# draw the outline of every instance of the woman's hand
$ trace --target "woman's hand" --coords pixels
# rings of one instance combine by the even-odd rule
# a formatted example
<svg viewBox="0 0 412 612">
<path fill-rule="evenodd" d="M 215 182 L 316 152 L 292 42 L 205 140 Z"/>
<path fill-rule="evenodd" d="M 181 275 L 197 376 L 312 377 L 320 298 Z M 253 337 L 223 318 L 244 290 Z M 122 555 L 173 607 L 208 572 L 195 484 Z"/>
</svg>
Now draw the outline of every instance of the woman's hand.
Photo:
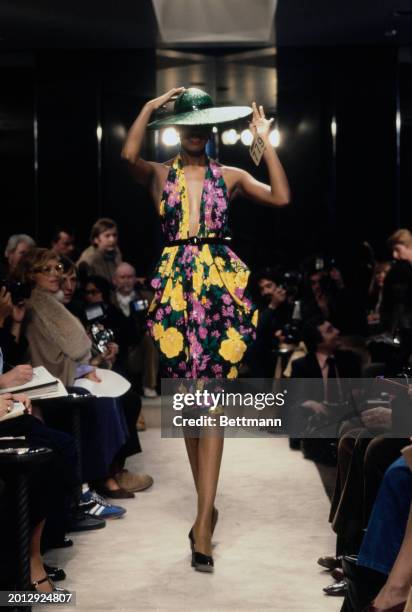
<svg viewBox="0 0 412 612">
<path fill-rule="evenodd" d="M 166 104 L 171 100 L 176 97 L 186 89 L 183 87 L 178 87 L 170 90 L 164 94 L 156 98 L 151 100 L 147 103 L 153 110 L 157 110 Z"/>
<path fill-rule="evenodd" d="M 10 293 L 5 287 L 1 287 L 0 292 L 0 326 L 2 326 L 7 318 L 9 316 L 12 314 L 13 306 Z"/>
<path fill-rule="evenodd" d="M 20 324 L 23 322 L 26 312 L 26 305 L 24 301 L 23 301 L 18 304 L 12 306 L 12 318 L 14 323 Z"/>
<path fill-rule="evenodd" d="M 269 135 L 274 118 L 266 119 L 264 110 L 263 106 L 259 106 L 259 109 L 254 101 L 252 104 L 253 115 L 252 120 L 249 125 L 251 131 L 254 137 L 258 134 L 267 144 L 269 141 Z"/>
<path fill-rule="evenodd" d="M 25 407 L 25 412 L 28 414 L 32 414 L 32 407 L 31 400 L 27 395 L 23 394 L 13 394 L 12 397 L 13 401 L 17 402 L 21 402 Z"/>
<path fill-rule="evenodd" d="M 0 388 L 4 388 L 22 385 L 26 383 L 31 381 L 33 377 L 33 369 L 31 365 L 23 364 L 25 365 L 19 365 L 13 368 L 9 371 L 4 374 L 0 375 Z"/>
<path fill-rule="evenodd" d="M 84 378 L 85 378 L 94 382 L 99 383 L 101 382 L 101 380 L 98 376 L 96 372 L 96 369 L 94 369 L 94 370 L 85 375 Z"/>
<path fill-rule="evenodd" d="M 14 397 L 10 394 L 5 394 L 0 396 L 0 418 L 3 417 L 8 414 L 12 410 L 13 406 L 13 401 L 12 397 Z"/>
</svg>

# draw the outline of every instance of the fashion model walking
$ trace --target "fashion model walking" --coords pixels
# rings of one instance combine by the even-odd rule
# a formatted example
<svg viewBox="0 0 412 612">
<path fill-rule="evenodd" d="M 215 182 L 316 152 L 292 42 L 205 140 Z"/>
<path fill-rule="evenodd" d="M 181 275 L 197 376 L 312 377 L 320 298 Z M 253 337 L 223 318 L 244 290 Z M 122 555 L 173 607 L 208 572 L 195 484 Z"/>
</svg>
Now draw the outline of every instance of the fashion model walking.
<svg viewBox="0 0 412 612">
<path fill-rule="evenodd" d="M 239 190 L 244 196 L 264 205 L 283 206 L 289 203 L 289 188 L 286 176 L 276 153 L 268 140 L 272 120 L 266 119 L 263 106 L 241 107 L 215 107 L 209 95 L 199 89 L 179 87 L 173 89 L 145 105 L 130 129 L 122 153 L 137 181 L 148 189 L 161 219 L 166 244 L 152 280 L 155 295 L 149 308 L 148 327 L 159 348 L 162 376 L 193 379 L 236 378 L 247 345 L 254 339 L 257 313 L 247 293 L 248 268 L 231 249 L 228 226 L 230 195 Z M 223 448 L 223 436 L 184 437 L 197 493 L 197 516 L 189 535 L 192 552 L 192 565 L 199 571 L 213 571 L 211 537 L 219 515 L 214 505 Z M 263 158 L 267 166 L 270 185 L 259 182 L 245 170 L 221 165 L 206 154 L 206 148 L 213 126 L 240 119 L 252 115 L 250 127 L 254 135 L 259 134 L 264 146 Z M 142 160 L 140 154 L 146 128 L 158 129 L 173 125 L 178 129 L 181 143 L 180 154 L 164 163 Z M 152 114 L 175 97 L 174 112 L 170 117 L 149 123 Z"/>
</svg>

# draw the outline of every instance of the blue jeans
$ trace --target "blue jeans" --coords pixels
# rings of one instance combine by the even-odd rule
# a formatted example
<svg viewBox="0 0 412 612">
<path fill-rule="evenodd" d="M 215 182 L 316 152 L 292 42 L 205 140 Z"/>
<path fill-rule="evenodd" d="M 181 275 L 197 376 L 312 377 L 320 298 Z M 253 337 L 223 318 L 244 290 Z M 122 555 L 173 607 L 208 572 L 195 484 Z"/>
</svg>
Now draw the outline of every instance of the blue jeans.
<svg viewBox="0 0 412 612">
<path fill-rule="evenodd" d="M 364 566 L 385 574 L 389 574 L 398 554 L 404 537 L 412 501 L 412 472 L 402 456 L 390 466 L 385 474 L 374 505 L 367 529 L 362 544 L 358 558 L 358 565 Z"/>
</svg>

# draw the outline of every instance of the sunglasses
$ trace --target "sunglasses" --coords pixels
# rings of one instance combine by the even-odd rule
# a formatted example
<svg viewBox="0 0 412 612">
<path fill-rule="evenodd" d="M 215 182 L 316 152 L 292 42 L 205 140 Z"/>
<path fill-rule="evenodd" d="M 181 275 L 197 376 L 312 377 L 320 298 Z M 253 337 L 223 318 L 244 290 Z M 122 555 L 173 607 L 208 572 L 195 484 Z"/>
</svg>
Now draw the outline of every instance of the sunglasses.
<svg viewBox="0 0 412 612">
<path fill-rule="evenodd" d="M 62 264 L 55 264 L 57 265 L 52 265 L 40 267 L 34 269 L 34 272 L 38 273 L 42 273 L 49 276 L 53 274 L 54 273 L 58 275 L 62 274 L 64 269 Z"/>
</svg>

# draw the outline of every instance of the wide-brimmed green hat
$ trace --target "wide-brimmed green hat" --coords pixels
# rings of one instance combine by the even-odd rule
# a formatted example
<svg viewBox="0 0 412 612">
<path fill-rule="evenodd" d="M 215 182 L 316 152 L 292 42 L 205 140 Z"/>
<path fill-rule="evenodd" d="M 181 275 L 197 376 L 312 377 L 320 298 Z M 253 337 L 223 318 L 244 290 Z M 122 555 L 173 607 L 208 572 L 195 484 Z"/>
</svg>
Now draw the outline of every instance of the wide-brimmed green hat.
<svg viewBox="0 0 412 612">
<path fill-rule="evenodd" d="M 169 126 L 212 126 L 217 124 L 226 123 L 244 118 L 252 113 L 252 108 L 248 106 L 237 106 L 215 107 L 212 99 L 210 95 L 204 91 L 196 88 L 188 88 L 179 95 L 175 101 L 173 114 L 167 117 L 159 119 L 150 123 L 148 127 L 152 129 L 158 129 Z"/>
</svg>

